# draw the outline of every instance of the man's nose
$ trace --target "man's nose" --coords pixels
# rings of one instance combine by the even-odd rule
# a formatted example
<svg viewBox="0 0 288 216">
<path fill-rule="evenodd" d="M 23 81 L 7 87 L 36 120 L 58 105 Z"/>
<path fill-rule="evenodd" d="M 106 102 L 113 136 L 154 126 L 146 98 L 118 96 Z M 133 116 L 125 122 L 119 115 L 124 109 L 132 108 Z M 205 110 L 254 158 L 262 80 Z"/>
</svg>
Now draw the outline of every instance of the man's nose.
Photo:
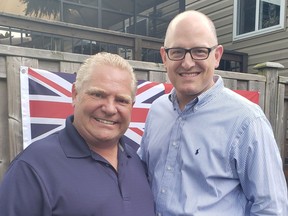
<svg viewBox="0 0 288 216">
<path fill-rule="evenodd" d="M 111 115 L 117 113 L 117 110 L 114 100 L 110 99 L 107 99 L 102 106 L 102 110 L 107 114 Z"/>
<path fill-rule="evenodd" d="M 189 52 L 188 51 L 185 55 L 183 60 L 182 61 L 182 66 L 185 68 L 189 68 L 195 65 L 195 61 L 192 57 L 191 53 Z"/>
</svg>

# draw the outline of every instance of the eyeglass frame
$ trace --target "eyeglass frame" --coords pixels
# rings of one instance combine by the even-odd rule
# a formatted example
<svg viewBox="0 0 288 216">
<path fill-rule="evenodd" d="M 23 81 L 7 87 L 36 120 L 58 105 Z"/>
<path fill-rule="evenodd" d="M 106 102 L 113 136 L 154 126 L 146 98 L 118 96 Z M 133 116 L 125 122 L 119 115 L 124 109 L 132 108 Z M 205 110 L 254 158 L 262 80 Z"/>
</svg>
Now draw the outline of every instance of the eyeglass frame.
<svg viewBox="0 0 288 216">
<path fill-rule="evenodd" d="M 171 61 L 180 61 L 184 59 L 187 53 L 189 53 L 192 59 L 195 60 L 204 60 L 208 59 L 211 52 L 219 46 L 217 45 L 215 45 L 211 47 L 195 47 L 188 49 L 183 48 L 179 47 L 164 48 L 165 51 L 168 57 Z M 192 50 L 199 49 L 203 49 L 203 48 L 208 50 L 208 53 L 206 58 L 201 59 L 197 59 L 193 58 L 193 56 L 191 52 Z M 178 59 L 174 60 L 176 59 L 171 59 L 169 54 L 169 50 L 171 50 L 172 49 L 180 49 L 185 51 L 185 52 L 182 58 Z"/>
</svg>

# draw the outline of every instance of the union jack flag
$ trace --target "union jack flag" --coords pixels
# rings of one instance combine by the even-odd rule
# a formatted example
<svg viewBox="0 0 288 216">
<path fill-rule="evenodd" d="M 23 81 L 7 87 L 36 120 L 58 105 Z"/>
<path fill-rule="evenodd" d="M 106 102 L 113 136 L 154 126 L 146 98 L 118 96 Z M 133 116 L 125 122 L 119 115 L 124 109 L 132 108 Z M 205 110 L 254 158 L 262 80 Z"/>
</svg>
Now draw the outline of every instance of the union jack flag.
<svg viewBox="0 0 288 216">
<path fill-rule="evenodd" d="M 20 70 L 21 90 L 21 103 L 22 111 L 23 133 L 23 148 L 26 148 L 30 144 L 35 141 L 45 137 L 65 127 L 65 120 L 67 116 L 73 113 L 73 109 L 71 104 L 72 100 L 72 96 L 71 92 L 72 84 L 75 81 L 76 75 L 67 73 L 57 72 L 53 72 L 45 70 L 31 68 L 22 66 Z M 145 119 L 152 102 L 158 97 L 171 91 L 173 85 L 166 83 L 161 83 L 138 80 L 138 88 L 136 96 L 136 101 L 133 107 L 130 126 L 125 134 L 125 140 L 133 146 L 140 145 L 141 140 L 144 130 Z"/>
</svg>

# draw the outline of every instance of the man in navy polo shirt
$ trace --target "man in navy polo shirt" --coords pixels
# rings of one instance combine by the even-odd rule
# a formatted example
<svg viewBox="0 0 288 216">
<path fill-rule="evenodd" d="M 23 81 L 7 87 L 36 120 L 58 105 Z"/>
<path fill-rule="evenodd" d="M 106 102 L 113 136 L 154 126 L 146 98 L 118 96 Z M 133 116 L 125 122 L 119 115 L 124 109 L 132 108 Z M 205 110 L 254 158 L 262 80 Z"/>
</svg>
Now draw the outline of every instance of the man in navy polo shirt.
<svg viewBox="0 0 288 216">
<path fill-rule="evenodd" d="M 125 144 L 121 138 L 129 126 L 132 108 L 135 98 L 137 84 L 133 70 L 129 63 L 118 55 L 106 53 L 99 53 L 86 60 L 79 70 L 72 91 L 74 114 L 67 118 L 65 128 L 60 131 L 30 145 L 15 158 L 8 169 L 0 186 L 0 216 L 90 216 L 150 216 L 154 215 L 154 203 L 147 179 L 146 171 L 132 146 Z"/>
</svg>

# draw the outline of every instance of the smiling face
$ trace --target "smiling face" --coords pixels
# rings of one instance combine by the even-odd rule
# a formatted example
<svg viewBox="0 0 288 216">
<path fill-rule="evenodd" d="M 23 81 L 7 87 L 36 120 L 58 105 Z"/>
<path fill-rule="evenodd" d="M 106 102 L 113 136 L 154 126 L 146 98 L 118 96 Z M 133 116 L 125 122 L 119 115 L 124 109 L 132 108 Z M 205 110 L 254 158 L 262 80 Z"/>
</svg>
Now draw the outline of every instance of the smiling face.
<svg viewBox="0 0 288 216">
<path fill-rule="evenodd" d="M 97 65 L 91 73 L 90 77 L 83 84 L 81 88 L 77 91 L 74 83 L 72 92 L 74 111 L 74 121 L 73 123 L 77 130 L 89 145 L 97 146 L 99 147 L 110 144 L 114 145 L 118 143 L 119 139 L 126 131 L 129 125 L 131 117 L 131 112 L 133 103 L 131 85 L 132 79 L 129 72 L 119 68 L 107 65 Z"/>
<path fill-rule="evenodd" d="M 213 77 L 215 68 L 218 67 L 223 52 L 223 48 L 220 44 L 216 49 L 212 50 L 209 56 L 206 60 L 193 60 L 188 52 L 184 59 L 179 61 L 173 61 L 169 59 L 165 51 L 164 47 L 161 47 L 160 52 L 161 56 L 169 78 L 175 88 L 181 110 L 190 101 L 208 89 L 214 84 Z M 205 47 L 210 48 L 217 45 L 217 38 L 211 27 L 211 24 L 204 15 L 194 12 L 183 13 L 183 14 L 175 18 L 170 24 L 167 31 L 165 41 L 165 47 L 168 48 L 178 47 L 187 49 L 197 47 Z"/>
</svg>

